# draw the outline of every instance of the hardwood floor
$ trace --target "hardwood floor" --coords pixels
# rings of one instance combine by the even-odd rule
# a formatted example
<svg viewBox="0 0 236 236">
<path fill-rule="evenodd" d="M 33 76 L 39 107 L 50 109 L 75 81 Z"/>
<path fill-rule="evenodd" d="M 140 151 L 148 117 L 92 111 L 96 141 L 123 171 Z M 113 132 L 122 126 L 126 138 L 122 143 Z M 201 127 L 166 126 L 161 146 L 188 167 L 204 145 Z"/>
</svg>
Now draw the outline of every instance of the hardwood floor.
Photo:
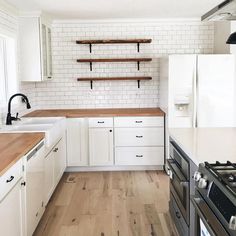
<svg viewBox="0 0 236 236">
<path fill-rule="evenodd" d="M 62 178 L 46 209 L 44 215 L 35 232 L 34 236 L 130 236 L 172 236 L 176 235 L 168 211 L 169 189 L 169 180 L 163 171 L 140 171 L 134 172 L 128 171 L 126 172 L 95 172 L 73 173 L 65 173 Z"/>
</svg>

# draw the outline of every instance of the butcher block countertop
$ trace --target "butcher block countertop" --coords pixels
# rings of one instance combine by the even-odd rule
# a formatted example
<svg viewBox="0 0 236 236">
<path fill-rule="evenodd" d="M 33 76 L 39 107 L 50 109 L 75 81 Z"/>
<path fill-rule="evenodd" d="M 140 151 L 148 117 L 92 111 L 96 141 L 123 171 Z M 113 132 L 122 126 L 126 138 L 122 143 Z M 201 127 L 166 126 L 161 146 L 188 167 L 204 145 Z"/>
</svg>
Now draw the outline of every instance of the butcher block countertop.
<svg viewBox="0 0 236 236">
<path fill-rule="evenodd" d="M 13 165 L 21 158 L 26 154 L 38 143 L 44 138 L 44 133 L 1 133 L 0 136 L 0 176 L 2 175 Z"/>
<path fill-rule="evenodd" d="M 121 109 L 116 108 L 114 109 L 60 109 L 40 110 L 36 110 L 24 116 L 27 117 L 52 117 L 63 116 L 69 118 L 90 117 L 103 117 L 124 116 L 164 116 L 165 113 L 159 108 L 119 108 Z"/>
</svg>

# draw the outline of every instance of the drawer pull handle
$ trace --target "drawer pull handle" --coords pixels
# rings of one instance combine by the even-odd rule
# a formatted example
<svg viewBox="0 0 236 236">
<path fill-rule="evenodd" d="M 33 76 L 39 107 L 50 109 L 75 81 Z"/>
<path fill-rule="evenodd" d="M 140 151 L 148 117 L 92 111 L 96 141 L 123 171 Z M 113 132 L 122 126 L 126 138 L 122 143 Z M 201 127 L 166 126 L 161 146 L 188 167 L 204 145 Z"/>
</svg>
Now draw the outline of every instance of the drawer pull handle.
<svg viewBox="0 0 236 236">
<path fill-rule="evenodd" d="M 143 157 L 143 155 L 136 155 L 136 157 Z"/>
<path fill-rule="evenodd" d="M 143 138 L 143 136 L 140 136 L 136 135 L 136 138 Z"/>
<path fill-rule="evenodd" d="M 176 216 L 179 220 L 181 217 L 181 216 L 179 212 L 176 212 Z"/>
<path fill-rule="evenodd" d="M 56 148 L 52 151 L 57 152 L 58 150 L 58 148 Z"/>
<path fill-rule="evenodd" d="M 10 176 L 10 179 L 6 180 L 6 184 L 7 183 L 11 182 L 14 178 L 14 176 Z"/>
<path fill-rule="evenodd" d="M 99 121 L 96 123 L 100 124 L 104 124 L 104 121 Z"/>
<path fill-rule="evenodd" d="M 142 123 L 144 121 L 135 121 L 135 123 Z"/>
</svg>

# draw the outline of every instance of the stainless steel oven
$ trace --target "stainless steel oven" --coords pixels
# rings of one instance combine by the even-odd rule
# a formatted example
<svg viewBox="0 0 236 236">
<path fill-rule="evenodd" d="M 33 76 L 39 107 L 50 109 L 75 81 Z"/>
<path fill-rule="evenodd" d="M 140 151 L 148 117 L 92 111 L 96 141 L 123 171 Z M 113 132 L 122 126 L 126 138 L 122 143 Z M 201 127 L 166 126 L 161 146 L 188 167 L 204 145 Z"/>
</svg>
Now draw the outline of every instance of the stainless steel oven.
<svg viewBox="0 0 236 236">
<path fill-rule="evenodd" d="M 195 220 L 196 228 L 195 236 L 227 236 L 229 235 L 225 229 L 212 211 L 208 205 L 198 192 L 196 192 L 195 196 L 190 198 L 195 208 L 196 212 Z"/>
<path fill-rule="evenodd" d="M 196 215 L 196 219 L 195 223 L 196 227 L 195 236 L 236 236 L 236 164 L 229 162 L 223 163 L 216 162 L 211 164 L 207 162 L 200 164 L 198 171 L 194 174 L 195 186 L 195 193 L 193 197 L 191 197 L 191 201 L 195 208 Z"/>
<path fill-rule="evenodd" d="M 174 141 L 170 139 L 170 159 L 167 160 L 168 165 L 170 170 L 169 172 L 170 178 L 170 185 L 171 197 L 173 196 L 176 203 L 181 213 L 184 218 L 186 223 L 189 224 L 189 206 L 190 208 L 189 200 L 190 202 L 189 196 L 190 192 L 189 173 L 189 163 L 186 156 L 185 155 Z"/>
</svg>

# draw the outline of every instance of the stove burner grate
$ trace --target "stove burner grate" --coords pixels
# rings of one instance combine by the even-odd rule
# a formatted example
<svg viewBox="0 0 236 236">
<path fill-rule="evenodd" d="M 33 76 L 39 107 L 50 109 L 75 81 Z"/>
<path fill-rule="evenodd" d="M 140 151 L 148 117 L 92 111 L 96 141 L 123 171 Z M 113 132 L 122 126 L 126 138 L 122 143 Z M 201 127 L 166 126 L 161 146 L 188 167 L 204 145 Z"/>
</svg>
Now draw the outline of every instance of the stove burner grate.
<svg viewBox="0 0 236 236">
<path fill-rule="evenodd" d="M 205 167 L 217 177 L 219 181 L 225 185 L 235 196 L 236 194 L 236 164 L 232 163 L 229 161 L 226 162 L 228 163 L 221 163 L 217 161 L 215 164 L 210 164 L 207 162 L 205 162 Z"/>
</svg>

